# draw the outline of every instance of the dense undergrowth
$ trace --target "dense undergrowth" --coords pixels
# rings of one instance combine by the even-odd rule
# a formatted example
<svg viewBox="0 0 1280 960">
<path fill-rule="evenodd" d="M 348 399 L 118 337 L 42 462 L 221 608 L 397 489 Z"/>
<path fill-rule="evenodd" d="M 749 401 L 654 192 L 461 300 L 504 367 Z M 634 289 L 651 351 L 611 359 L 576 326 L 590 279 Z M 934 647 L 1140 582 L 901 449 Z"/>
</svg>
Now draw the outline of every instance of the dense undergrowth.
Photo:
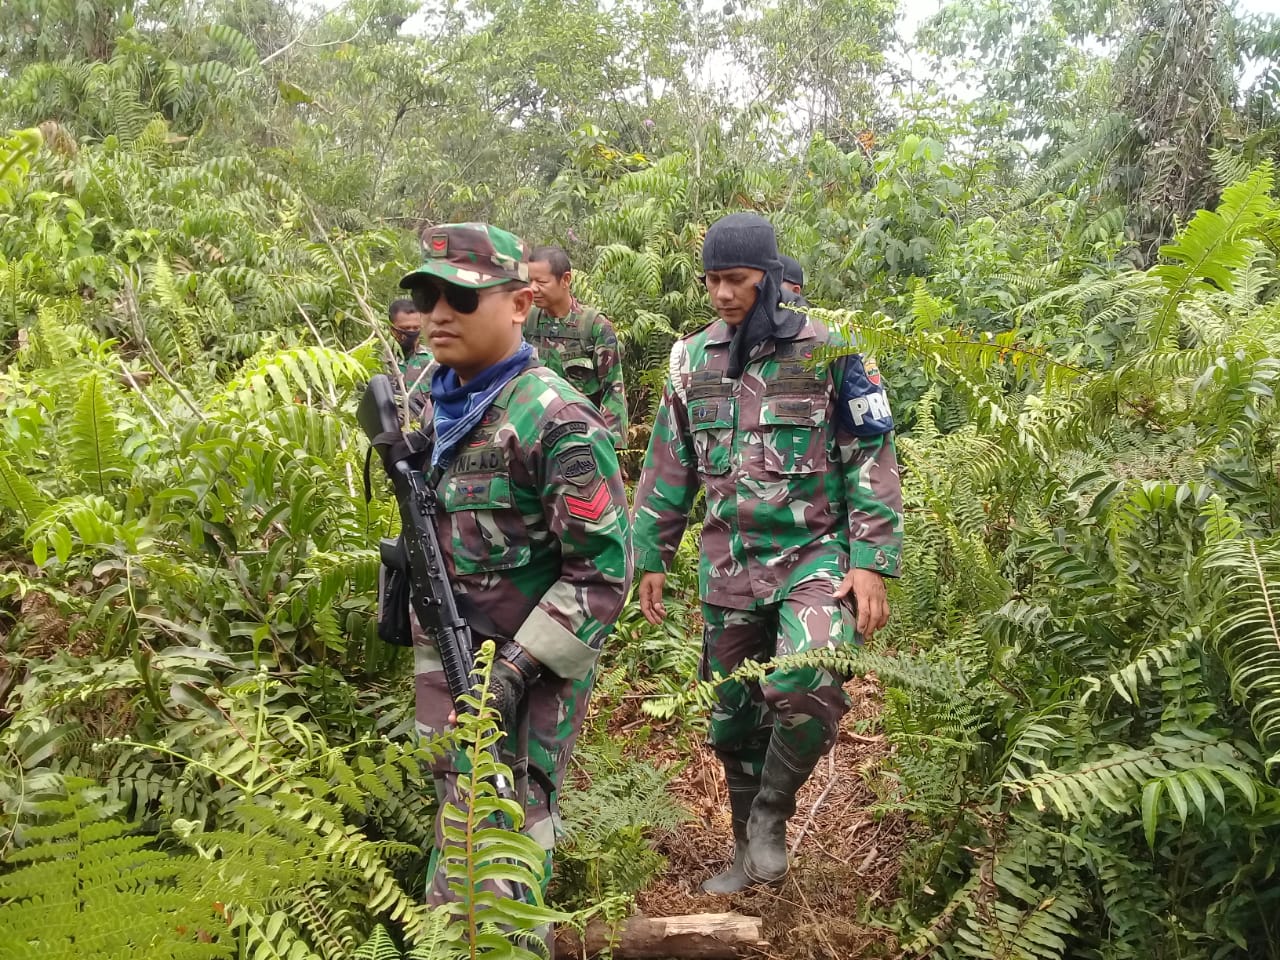
<svg viewBox="0 0 1280 960">
<path fill-rule="evenodd" d="M 14 67 L 1 81 L 9 131 L 0 141 L 0 943 L 7 956 L 496 957 L 524 949 L 493 930 L 471 930 L 476 894 L 450 917 L 420 905 L 435 802 L 422 762 L 443 744 L 412 741 L 410 660 L 375 638 L 376 542 L 395 514 L 380 482 L 366 504 L 353 400 L 384 354 L 380 311 L 418 248 L 403 219 L 499 218 L 538 240 L 565 235 L 584 266 L 578 285 L 618 323 L 636 423 L 627 462 L 634 468 L 671 340 L 711 318 L 697 280 L 700 231 L 720 213 L 749 206 L 767 212 L 810 271 L 809 297 L 882 359 L 898 417 L 907 509 L 906 558 L 888 633 L 840 665 L 880 677 L 891 760 L 873 782 L 883 810 L 908 810 L 918 828 L 893 902 L 849 910 L 903 956 L 1165 958 L 1265 957 L 1280 954 L 1280 625 L 1276 382 L 1280 366 L 1280 225 L 1273 116 L 1243 93 L 1208 132 L 1199 113 L 1187 133 L 1153 107 L 1134 131 L 1142 66 L 1151 95 L 1214 55 L 1199 22 L 1172 21 L 1196 57 L 1166 63 L 1157 44 L 1088 64 L 1046 33 L 1039 54 L 1077 71 L 1037 130 L 1010 91 L 963 106 L 930 96 L 873 102 L 805 73 L 825 119 L 780 141 L 758 103 L 713 121 L 706 89 L 623 102 L 578 97 L 583 75 L 530 72 L 542 92 L 506 88 L 489 25 L 442 20 L 489 99 L 462 75 L 406 72 L 392 3 L 339 10 L 284 54 L 288 8 L 265 5 L 258 18 L 211 4 L 197 30 L 165 32 L 164 18 L 81 20 L 80 7 L 33 13 L 16 4 L 0 20 Z M 628 606 L 611 641 L 573 773 L 552 893 L 555 912 L 504 905 L 509 926 L 619 917 L 662 866 L 651 839 L 685 815 L 663 789 L 675 769 L 645 755 L 643 731 L 616 740 L 607 717 L 632 697 L 679 741 L 697 738 L 710 690 L 698 684 L 692 536 L 671 579 L 673 616 L 658 630 Z M 750 44 L 749 17 L 695 43 L 674 12 L 643 8 L 650 53 Z M 530 878 L 537 858 L 492 836 L 493 848 L 455 851 L 459 884 L 480 862 Z M 599 42 L 598 11 L 574 9 L 533 39 L 563 51 Z M 1194 168 L 1159 153 L 1158 122 L 1207 146 Z M 1028 164 L 1018 158 L 1028 134 L 1063 143 L 1091 116 L 1095 132 Z M 429 102 L 449 111 L 448 138 L 419 116 Z M 539 63 L 536 43 L 507 37 L 507 56 Z M 565 135 L 555 98 L 588 104 Z M 660 57 L 613 82 L 657 83 Z M 888 71 L 878 51 L 861 46 L 849 62 Z M 1031 81 L 1027 50 L 999 49 Z M 1255 57 L 1275 54 L 1262 30 L 1249 35 Z M 881 13 L 850 3 L 832 21 Z M 518 164 L 474 146 L 494 138 Z"/>
</svg>

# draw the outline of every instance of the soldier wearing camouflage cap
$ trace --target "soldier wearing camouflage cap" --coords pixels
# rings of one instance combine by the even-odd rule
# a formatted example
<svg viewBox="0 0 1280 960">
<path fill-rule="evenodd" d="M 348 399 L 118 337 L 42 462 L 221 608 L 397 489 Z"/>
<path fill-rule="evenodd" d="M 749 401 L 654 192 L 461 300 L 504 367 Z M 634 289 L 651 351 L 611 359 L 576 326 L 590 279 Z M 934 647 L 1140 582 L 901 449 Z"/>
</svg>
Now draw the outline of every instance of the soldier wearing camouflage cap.
<svg viewBox="0 0 1280 960">
<path fill-rule="evenodd" d="M 838 332 L 780 305 L 782 270 L 772 225 L 754 213 L 724 217 L 707 231 L 703 248 L 706 287 L 720 319 L 675 344 L 635 502 L 635 543 L 642 612 L 655 624 L 665 618 L 662 589 L 700 485 L 707 491 L 699 574 L 704 625 L 702 676 L 728 675 L 745 662 L 853 643 L 883 627 L 889 617 L 883 577 L 897 575 L 902 531 L 901 496 L 889 405 L 874 361 L 853 353 L 836 360 L 816 360 L 818 348 L 851 346 Z M 785 829 L 798 791 L 836 739 L 839 720 L 850 706 L 839 677 L 818 667 L 773 669 L 761 683 L 720 683 L 708 738 L 726 768 L 735 841 L 734 864 L 704 884 L 707 892 L 726 893 L 781 879 L 788 870 Z"/>
<path fill-rule="evenodd" d="M 492 637 L 500 650 L 492 675 L 496 703 L 523 704 L 524 722 L 506 716 L 505 758 L 517 773 L 526 769 L 524 831 L 545 849 L 548 878 L 558 819 L 556 797 L 585 714 L 598 654 L 625 602 L 633 576 L 625 495 L 611 436 L 594 407 L 561 377 L 539 363 L 520 333 L 532 301 L 523 243 L 506 231 L 479 223 L 438 226 L 424 234 L 427 262 L 401 280 L 426 318 L 428 342 L 437 362 L 422 422 L 434 439 L 431 462 L 439 478 L 438 534 L 461 611 L 471 624 L 477 643 Z M 429 737 L 445 730 L 453 707 L 438 652 L 421 633 L 415 637 L 416 715 L 419 734 Z M 433 764 L 440 807 L 466 804 L 456 787 L 461 757 L 449 755 Z M 438 855 L 433 858 L 429 902 L 438 903 L 452 899 Z M 527 755 L 520 754 L 517 729 L 527 732 Z M 443 811 L 437 823 L 437 851 L 443 844 Z M 498 883 L 494 891 L 509 897 L 515 892 Z"/>
</svg>

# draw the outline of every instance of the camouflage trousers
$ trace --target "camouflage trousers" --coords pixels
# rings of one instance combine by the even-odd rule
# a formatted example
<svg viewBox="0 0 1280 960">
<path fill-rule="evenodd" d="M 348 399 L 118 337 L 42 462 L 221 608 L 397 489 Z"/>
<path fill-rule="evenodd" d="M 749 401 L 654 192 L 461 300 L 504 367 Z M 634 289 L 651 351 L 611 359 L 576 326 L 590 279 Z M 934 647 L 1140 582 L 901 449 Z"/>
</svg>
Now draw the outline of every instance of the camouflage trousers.
<svg viewBox="0 0 1280 960">
<path fill-rule="evenodd" d="M 790 755 L 801 761 L 816 760 L 833 747 L 840 720 L 851 706 L 840 677 L 819 667 L 772 670 L 761 682 L 732 680 L 720 684 L 710 720 L 708 742 L 728 767 L 758 782 L 771 737 L 779 737 Z M 832 598 L 833 582 L 827 579 L 812 579 L 799 584 L 784 601 L 747 611 L 703 604 L 704 640 L 700 671 L 702 680 L 731 673 L 748 660 L 764 662 L 775 657 L 856 643 L 856 624 L 849 604 Z"/>
<path fill-rule="evenodd" d="M 512 768 L 517 798 L 526 812 L 522 830 L 545 851 L 543 894 L 551 874 L 553 849 L 560 826 L 557 798 L 571 753 L 581 731 L 594 678 L 594 672 L 581 680 L 565 680 L 551 675 L 541 679 L 527 692 L 523 707 L 524 719 L 518 730 L 509 732 L 502 751 L 502 760 Z M 416 726 L 420 737 L 432 737 L 446 730 L 453 705 L 437 650 L 420 635 L 415 637 Z M 440 811 L 436 823 L 435 849 L 430 860 L 426 899 L 429 904 L 441 904 L 457 899 L 449 889 L 440 855 L 444 842 L 444 804 L 451 803 L 463 810 L 466 804 L 457 787 L 459 774 L 467 772 L 465 755 L 449 753 L 433 762 L 432 771 Z M 506 883 L 490 886 L 499 896 L 512 897 L 517 892 Z"/>
</svg>

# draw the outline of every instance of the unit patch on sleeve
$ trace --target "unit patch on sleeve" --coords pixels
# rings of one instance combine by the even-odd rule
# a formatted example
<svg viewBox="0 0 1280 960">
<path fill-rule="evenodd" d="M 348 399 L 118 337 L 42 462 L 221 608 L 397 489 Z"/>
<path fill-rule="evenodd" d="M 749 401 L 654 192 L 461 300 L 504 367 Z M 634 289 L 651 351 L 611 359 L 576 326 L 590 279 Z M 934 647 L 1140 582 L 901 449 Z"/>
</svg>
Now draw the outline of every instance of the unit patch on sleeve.
<svg viewBox="0 0 1280 960">
<path fill-rule="evenodd" d="M 557 455 L 560 472 L 566 481 L 580 487 L 587 487 L 599 477 L 599 468 L 594 454 L 590 447 L 583 445 L 573 447 Z"/>
<path fill-rule="evenodd" d="M 579 420 L 561 423 L 551 428 L 546 434 L 543 441 L 545 447 L 553 447 L 560 440 L 567 436 L 576 435 L 586 435 L 588 431 L 588 424 L 584 421 Z"/>
<path fill-rule="evenodd" d="M 861 356 L 851 355 L 845 359 L 845 374 L 841 388 L 837 413 L 844 428 L 855 436 L 868 438 L 889 433 L 894 427 L 891 410 L 878 368 L 873 360 L 867 366 Z"/>
</svg>

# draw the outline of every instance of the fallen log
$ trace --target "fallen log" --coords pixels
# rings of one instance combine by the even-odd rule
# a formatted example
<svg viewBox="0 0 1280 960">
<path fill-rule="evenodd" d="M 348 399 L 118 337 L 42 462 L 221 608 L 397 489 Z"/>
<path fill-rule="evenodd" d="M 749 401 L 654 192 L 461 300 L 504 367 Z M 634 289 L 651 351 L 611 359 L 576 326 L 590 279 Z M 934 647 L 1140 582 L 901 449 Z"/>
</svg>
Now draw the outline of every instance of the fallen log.
<svg viewBox="0 0 1280 960">
<path fill-rule="evenodd" d="M 590 922 L 583 937 L 576 931 L 562 927 L 556 929 L 555 956 L 560 960 L 598 956 L 612 946 L 612 955 L 620 960 L 639 958 L 673 958 L 677 960 L 729 960 L 759 955 L 769 944 L 761 937 L 761 919 L 733 913 L 718 913 L 656 918 L 636 916 L 626 921 L 613 938 L 609 926 L 600 920 Z"/>
</svg>

